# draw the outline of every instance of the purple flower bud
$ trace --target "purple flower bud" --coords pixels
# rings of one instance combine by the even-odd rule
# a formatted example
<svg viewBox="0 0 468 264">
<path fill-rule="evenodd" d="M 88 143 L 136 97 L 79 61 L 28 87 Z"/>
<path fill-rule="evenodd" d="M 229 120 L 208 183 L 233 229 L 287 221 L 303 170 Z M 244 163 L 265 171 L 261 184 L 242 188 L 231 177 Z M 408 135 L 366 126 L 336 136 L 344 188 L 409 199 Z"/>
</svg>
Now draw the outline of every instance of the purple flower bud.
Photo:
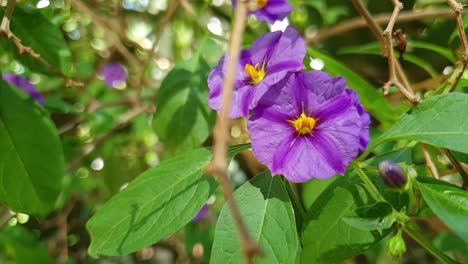
<svg viewBox="0 0 468 264">
<path fill-rule="evenodd" d="M 27 94 L 39 103 L 39 104 L 44 105 L 45 101 L 44 97 L 40 94 L 35 85 L 33 84 L 27 79 L 21 76 L 13 74 L 2 74 L 3 80 L 4 80 L 10 84 L 15 86 L 27 93 Z"/>
<path fill-rule="evenodd" d="M 120 86 L 124 83 L 126 82 L 128 75 L 126 69 L 120 64 L 114 63 L 116 64 L 108 64 L 102 69 L 101 74 L 102 77 L 107 86 L 111 88 L 115 88 Z"/>
<path fill-rule="evenodd" d="M 379 163 L 379 174 L 382 179 L 386 185 L 392 188 L 396 188 L 400 189 L 404 187 L 407 183 L 407 179 L 404 170 L 397 164 L 391 161 L 387 160 L 386 160 Z"/>
<path fill-rule="evenodd" d="M 199 222 L 206 219 L 208 216 L 209 209 L 209 205 L 207 204 L 205 204 L 195 216 L 192 220 L 193 223 Z"/>
</svg>

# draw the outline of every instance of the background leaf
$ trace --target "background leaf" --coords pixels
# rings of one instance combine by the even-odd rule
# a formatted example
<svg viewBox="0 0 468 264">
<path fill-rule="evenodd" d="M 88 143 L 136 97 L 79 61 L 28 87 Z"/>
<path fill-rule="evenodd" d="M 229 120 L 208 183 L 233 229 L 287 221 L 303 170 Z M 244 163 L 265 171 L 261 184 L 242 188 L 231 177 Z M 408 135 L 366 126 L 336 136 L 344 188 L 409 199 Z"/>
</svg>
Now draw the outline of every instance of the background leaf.
<svg viewBox="0 0 468 264">
<path fill-rule="evenodd" d="M 362 230 L 347 223 L 344 219 L 346 217 L 358 217 L 355 210 L 359 207 L 368 204 L 373 204 L 373 201 L 368 198 L 368 194 L 359 184 L 359 180 L 354 176 L 347 176 L 338 178 L 324 190 L 320 196 L 315 201 L 309 209 L 307 221 L 302 236 L 303 253 L 302 256 L 302 263 L 338 263 L 349 258 L 356 256 L 372 246 L 385 236 L 388 232 L 368 231 Z"/>
<path fill-rule="evenodd" d="M 296 263 L 300 249 L 300 244 L 296 228 L 293 208 L 286 189 L 285 182 L 278 176 L 272 177 L 270 171 L 265 171 L 240 187 L 235 193 L 235 198 L 239 206 L 240 211 L 246 225 L 251 235 L 259 244 L 264 252 L 265 256 L 256 259 L 255 263 Z M 216 227 L 211 259 L 211 263 L 243 263 L 243 257 L 239 240 L 236 228 L 227 205 L 225 205 L 222 210 Z"/>
<path fill-rule="evenodd" d="M 406 114 L 396 123 L 394 127 L 385 133 L 374 142 L 370 149 L 388 140 L 414 140 L 426 143 L 438 147 L 442 147 L 455 150 L 464 153 L 468 153 L 468 122 L 465 122 L 468 115 L 468 95 L 459 93 L 451 93 L 431 97 L 425 100 Z"/>
<path fill-rule="evenodd" d="M 434 213 L 456 233 L 468 243 L 468 231 L 466 221 L 468 218 L 468 192 L 446 183 L 432 179 L 423 177 L 417 177 L 419 187 L 424 199 Z"/>
<path fill-rule="evenodd" d="M 156 132 L 165 146 L 172 150 L 180 152 L 198 147 L 207 139 L 214 125 L 216 114 L 208 105 L 208 91 L 207 80 L 210 69 L 201 56 L 196 55 L 191 59 L 176 66 L 168 75 L 161 85 L 160 91 L 157 98 L 157 104 L 158 108 L 153 125 Z"/>
<path fill-rule="evenodd" d="M 88 221 L 87 226 L 92 241 L 89 250 L 90 254 L 96 255 L 100 254 L 107 255 L 125 255 L 153 244 L 182 228 L 186 224 L 195 216 L 217 187 L 216 181 L 211 177 L 203 175 L 204 168 L 211 161 L 211 152 L 207 149 L 198 149 L 164 161 L 155 167 L 148 170 L 138 177 L 124 190 L 113 197 Z M 250 145 L 244 145 L 234 146 L 231 152 L 231 157 Z"/>
<path fill-rule="evenodd" d="M 0 200 L 10 208 L 15 211 L 42 217 L 52 210 L 61 191 L 62 181 L 64 174 L 64 161 L 61 144 L 59 140 L 55 126 L 49 118 L 33 101 L 24 94 L 20 95 L 18 90 L 0 81 L 0 183 Z"/>
</svg>

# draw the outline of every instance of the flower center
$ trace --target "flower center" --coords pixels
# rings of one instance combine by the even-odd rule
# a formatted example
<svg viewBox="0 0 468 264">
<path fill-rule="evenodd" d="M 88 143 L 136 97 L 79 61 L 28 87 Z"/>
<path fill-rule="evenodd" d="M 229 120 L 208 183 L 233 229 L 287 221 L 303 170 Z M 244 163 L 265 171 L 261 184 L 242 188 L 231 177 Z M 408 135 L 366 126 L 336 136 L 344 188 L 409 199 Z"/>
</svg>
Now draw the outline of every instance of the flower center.
<svg viewBox="0 0 468 264">
<path fill-rule="evenodd" d="M 256 4 L 258 9 L 260 9 L 264 7 L 266 4 L 267 6 L 268 0 L 256 0 Z"/>
<path fill-rule="evenodd" d="M 303 112 L 297 119 L 293 120 L 289 120 L 290 124 L 295 128 L 296 132 L 300 135 L 307 135 L 311 134 L 316 124 L 316 120 L 313 118 L 308 116 Z"/>
<path fill-rule="evenodd" d="M 264 65 L 261 66 L 261 69 L 258 63 L 255 66 L 248 64 L 245 65 L 245 70 L 246 74 L 250 77 L 251 81 L 252 84 L 256 85 L 263 81 L 264 78 L 266 74 Z"/>
</svg>

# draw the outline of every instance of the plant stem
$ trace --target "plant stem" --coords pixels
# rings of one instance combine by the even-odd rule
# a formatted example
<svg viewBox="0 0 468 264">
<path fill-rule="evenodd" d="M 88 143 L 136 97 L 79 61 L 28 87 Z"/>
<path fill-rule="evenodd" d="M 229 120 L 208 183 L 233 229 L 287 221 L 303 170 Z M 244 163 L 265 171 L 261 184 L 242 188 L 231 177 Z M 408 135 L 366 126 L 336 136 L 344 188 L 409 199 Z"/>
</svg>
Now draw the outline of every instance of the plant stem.
<svg viewBox="0 0 468 264">
<path fill-rule="evenodd" d="M 433 255 L 438 259 L 444 263 L 459 263 L 454 260 L 435 247 L 428 241 L 416 230 L 408 225 L 404 225 L 403 228 L 404 231 L 421 246 L 431 253 Z"/>
<path fill-rule="evenodd" d="M 290 183 L 282 176 L 281 177 L 282 179 L 284 184 L 292 203 L 293 207 L 298 215 L 300 222 L 298 220 L 298 230 L 301 230 L 303 221 L 306 219 L 306 211 L 302 204 L 298 199 L 291 187 Z"/>
<path fill-rule="evenodd" d="M 359 165 L 355 163 L 354 166 L 354 168 L 358 175 L 364 183 L 364 184 L 366 187 L 366 188 L 370 193 L 373 198 L 377 201 L 386 201 L 365 173 Z"/>
</svg>

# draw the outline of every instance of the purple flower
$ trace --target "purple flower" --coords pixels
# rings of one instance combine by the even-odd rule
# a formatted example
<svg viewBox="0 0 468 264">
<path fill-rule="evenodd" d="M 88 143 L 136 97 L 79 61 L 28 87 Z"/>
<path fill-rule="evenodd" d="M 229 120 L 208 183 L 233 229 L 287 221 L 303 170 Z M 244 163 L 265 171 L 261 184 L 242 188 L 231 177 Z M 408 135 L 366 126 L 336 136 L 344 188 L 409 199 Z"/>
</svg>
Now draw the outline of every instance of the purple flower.
<svg viewBox="0 0 468 264">
<path fill-rule="evenodd" d="M 120 86 L 126 82 L 128 74 L 124 67 L 120 64 L 114 63 L 116 64 L 108 64 L 102 69 L 101 74 L 102 77 L 107 85 L 108 86 L 112 88 L 115 88 Z"/>
<path fill-rule="evenodd" d="M 205 204 L 195 216 L 192 220 L 193 223 L 199 222 L 206 219 L 208 217 L 209 209 L 209 205 L 207 204 Z"/>
<path fill-rule="evenodd" d="M 45 104 L 45 100 L 44 98 L 39 92 L 34 84 L 33 84 L 27 79 L 21 76 L 13 74 L 2 74 L 3 80 L 4 80 L 10 84 L 15 86 L 19 88 L 25 92 L 40 104 L 43 105 Z"/>
<path fill-rule="evenodd" d="M 291 71 L 297 71 L 304 68 L 303 61 L 306 51 L 306 46 L 305 42 L 299 35 L 295 29 L 289 27 L 283 32 L 279 31 L 265 34 L 254 42 L 251 48 L 241 52 L 237 75 L 235 77 L 235 82 L 231 112 L 231 118 L 245 117 L 249 116 L 249 110 L 253 109 L 257 104 L 258 100 L 268 91 L 271 86 L 279 82 Z M 210 91 L 209 102 L 209 106 L 213 109 L 219 112 L 221 108 L 223 83 L 227 68 L 227 60 L 225 55 L 216 67 L 212 71 L 208 79 L 208 84 Z"/>
<path fill-rule="evenodd" d="M 385 160 L 385 161 L 380 162 L 378 168 L 379 174 L 382 179 L 387 186 L 392 188 L 401 189 L 399 188 L 404 188 L 407 182 L 407 178 L 404 171 L 401 167 L 400 165 L 389 160 Z"/>
<path fill-rule="evenodd" d="M 369 136 L 369 122 L 368 115 L 362 108 L 355 93 L 346 88 L 346 81 L 343 77 L 334 78 L 322 71 L 292 73 L 280 83 L 271 88 L 259 101 L 248 123 L 248 128 L 251 136 L 253 152 L 259 161 L 269 167 L 274 175 L 281 174 L 293 182 L 304 182 L 314 178 L 324 179 L 339 174 L 344 174 L 347 167 L 357 155 L 359 151 L 366 148 Z"/>
<path fill-rule="evenodd" d="M 272 24 L 277 20 L 283 20 L 292 10 L 292 6 L 285 0 L 249 0 L 248 3 L 249 15 L 255 15 L 259 21 L 265 21 Z M 236 0 L 233 0 L 233 6 L 236 6 Z"/>
</svg>

